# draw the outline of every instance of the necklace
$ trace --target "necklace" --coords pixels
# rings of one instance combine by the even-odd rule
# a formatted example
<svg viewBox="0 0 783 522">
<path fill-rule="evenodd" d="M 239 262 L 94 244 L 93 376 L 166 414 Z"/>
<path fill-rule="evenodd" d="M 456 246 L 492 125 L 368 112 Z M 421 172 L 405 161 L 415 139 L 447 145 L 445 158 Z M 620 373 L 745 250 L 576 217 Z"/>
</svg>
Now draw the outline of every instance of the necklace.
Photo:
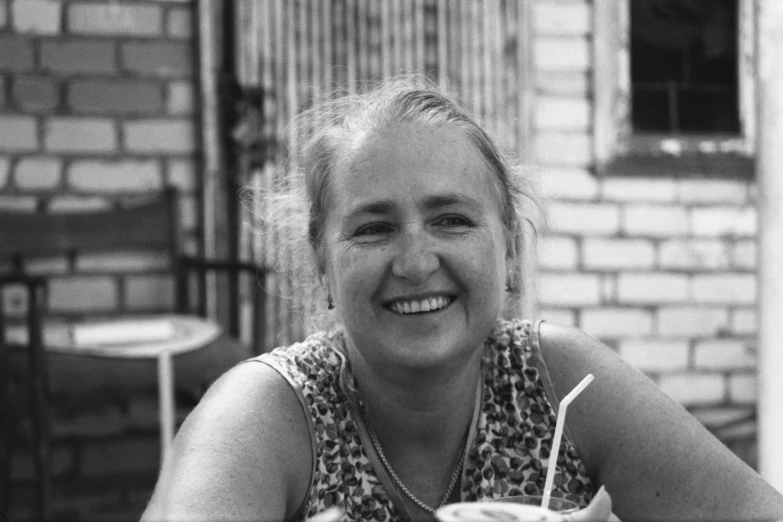
<svg viewBox="0 0 783 522">
<path fill-rule="evenodd" d="M 412 501 L 418 506 L 429 513 L 434 514 L 437 509 L 445 505 L 453 490 L 461 474 L 465 457 L 463 451 L 457 465 L 455 468 L 446 492 L 439 505 L 433 508 L 426 504 L 414 495 L 405 485 L 397 475 L 386 458 L 379 441 L 371 424 L 362 404 L 360 408 L 364 422 L 367 428 L 373 446 L 387 471 L 400 490 Z"/>
</svg>

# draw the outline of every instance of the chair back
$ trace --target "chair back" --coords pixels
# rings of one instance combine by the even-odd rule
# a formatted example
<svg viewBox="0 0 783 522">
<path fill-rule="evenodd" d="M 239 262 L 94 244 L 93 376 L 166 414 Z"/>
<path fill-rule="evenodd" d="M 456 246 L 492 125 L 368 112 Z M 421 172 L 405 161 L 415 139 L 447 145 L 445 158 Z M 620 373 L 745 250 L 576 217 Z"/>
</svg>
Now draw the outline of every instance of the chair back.
<svg viewBox="0 0 783 522">
<path fill-rule="evenodd" d="M 75 212 L 57 213 L 0 211 L 0 257 L 11 258 L 91 251 L 122 249 L 167 250 L 173 255 L 177 254 L 179 246 L 179 226 L 177 212 L 176 192 L 171 188 L 161 193 L 129 201 L 119 207 Z"/>
</svg>

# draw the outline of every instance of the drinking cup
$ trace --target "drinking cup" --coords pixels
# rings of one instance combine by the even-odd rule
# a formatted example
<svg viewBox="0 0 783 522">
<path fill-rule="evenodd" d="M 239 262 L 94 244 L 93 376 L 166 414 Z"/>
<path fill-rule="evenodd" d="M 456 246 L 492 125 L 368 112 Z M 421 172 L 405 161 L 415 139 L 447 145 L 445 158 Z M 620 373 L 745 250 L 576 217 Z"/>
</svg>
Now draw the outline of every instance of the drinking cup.
<svg viewBox="0 0 783 522">
<path fill-rule="evenodd" d="M 575 502 L 560 497 L 550 496 L 548 510 L 562 514 L 566 514 L 575 512 L 579 510 L 579 505 Z M 542 506 L 543 496 L 519 495 L 517 496 L 512 496 L 495 499 L 491 502 L 501 502 L 518 504 L 532 506 Z"/>
<path fill-rule="evenodd" d="M 466 502 L 447 505 L 438 509 L 435 514 L 437 522 L 564 522 L 565 517 L 560 513 L 537 506 L 515 502 Z"/>
</svg>

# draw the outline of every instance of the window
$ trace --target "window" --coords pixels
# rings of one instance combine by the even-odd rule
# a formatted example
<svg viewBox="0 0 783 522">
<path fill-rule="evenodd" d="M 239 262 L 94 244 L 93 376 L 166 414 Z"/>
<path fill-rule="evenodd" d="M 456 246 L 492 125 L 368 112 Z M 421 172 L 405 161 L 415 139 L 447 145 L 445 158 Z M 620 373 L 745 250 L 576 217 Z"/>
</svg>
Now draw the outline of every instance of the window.
<svg viewBox="0 0 783 522">
<path fill-rule="evenodd" d="M 595 128 L 596 159 L 600 171 L 609 174 L 717 176 L 751 176 L 753 172 L 755 105 L 753 74 L 753 38 L 754 22 L 752 0 L 595 0 L 595 65 L 594 78 L 596 117 Z"/>
</svg>

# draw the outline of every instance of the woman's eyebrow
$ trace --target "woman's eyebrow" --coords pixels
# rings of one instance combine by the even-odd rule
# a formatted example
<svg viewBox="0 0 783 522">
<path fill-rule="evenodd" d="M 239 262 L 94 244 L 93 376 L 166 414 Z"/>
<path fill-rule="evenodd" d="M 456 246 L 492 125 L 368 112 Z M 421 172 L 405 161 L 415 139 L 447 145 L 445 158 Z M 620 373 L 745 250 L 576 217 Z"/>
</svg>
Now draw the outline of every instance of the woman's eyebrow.
<svg viewBox="0 0 783 522">
<path fill-rule="evenodd" d="M 377 200 L 359 204 L 352 208 L 346 213 L 346 217 L 350 218 L 364 214 L 386 214 L 391 212 L 395 207 L 394 202 L 390 199 L 384 199 L 382 200 Z"/>
<path fill-rule="evenodd" d="M 447 193 L 445 194 L 438 194 L 425 197 L 422 201 L 423 208 L 430 210 L 449 206 L 457 204 L 465 204 L 475 208 L 480 208 L 481 205 L 479 201 L 465 194 L 457 193 Z M 392 199 L 382 199 L 358 204 L 346 213 L 346 218 L 350 219 L 358 216 L 370 214 L 375 215 L 382 215 L 391 213 L 398 207 Z"/>
<path fill-rule="evenodd" d="M 477 200 L 465 194 L 459 193 L 448 193 L 446 194 L 439 194 L 426 197 L 423 201 L 424 208 L 429 209 L 434 209 L 459 204 L 465 204 L 477 208 L 481 208 L 481 203 Z"/>
</svg>

